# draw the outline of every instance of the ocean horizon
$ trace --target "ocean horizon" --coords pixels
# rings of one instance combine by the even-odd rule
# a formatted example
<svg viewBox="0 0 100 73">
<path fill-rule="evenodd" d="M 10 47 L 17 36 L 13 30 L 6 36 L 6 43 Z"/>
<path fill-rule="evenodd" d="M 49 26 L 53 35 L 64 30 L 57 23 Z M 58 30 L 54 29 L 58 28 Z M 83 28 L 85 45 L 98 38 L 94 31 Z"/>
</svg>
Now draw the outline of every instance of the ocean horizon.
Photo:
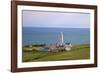
<svg viewBox="0 0 100 73">
<path fill-rule="evenodd" d="M 54 44 L 58 42 L 60 33 L 63 32 L 64 38 L 64 43 L 70 43 L 74 45 L 79 44 L 89 44 L 90 42 L 90 28 L 58 28 L 44 27 L 23 27 L 22 30 L 22 46 L 33 44 Z"/>
</svg>

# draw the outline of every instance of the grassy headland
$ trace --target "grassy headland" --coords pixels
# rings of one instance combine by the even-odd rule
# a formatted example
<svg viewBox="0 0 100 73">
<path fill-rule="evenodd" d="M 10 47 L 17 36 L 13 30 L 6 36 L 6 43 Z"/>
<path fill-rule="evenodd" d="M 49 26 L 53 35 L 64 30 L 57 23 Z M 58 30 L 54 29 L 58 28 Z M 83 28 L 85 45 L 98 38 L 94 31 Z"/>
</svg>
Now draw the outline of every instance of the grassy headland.
<svg viewBox="0 0 100 73">
<path fill-rule="evenodd" d="M 45 61 L 52 61 L 67 60 L 76 60 L 85 59 L 89 59 L 90 57 L 90 45 L 88 44 L 79 44 L 81 45 L 77 45 L 73 46 L 71 51 L 67 51 L 53 52 L 46 52 L 36 51 L 39 50 L 45 45 L 32 45 L 31 47 L 27 46 L 24 46 L 22 50 L 22 61 L 25 62 L 30 62 Z"/>
</svg>

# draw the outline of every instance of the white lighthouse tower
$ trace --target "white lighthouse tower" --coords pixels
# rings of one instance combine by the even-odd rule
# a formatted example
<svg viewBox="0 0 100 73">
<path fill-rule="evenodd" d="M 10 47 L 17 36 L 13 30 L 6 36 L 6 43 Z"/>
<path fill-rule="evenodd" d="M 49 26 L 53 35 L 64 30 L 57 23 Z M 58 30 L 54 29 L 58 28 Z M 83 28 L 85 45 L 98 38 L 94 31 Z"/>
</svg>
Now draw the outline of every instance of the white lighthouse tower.
<svg viewBox="0 0 100 73">
<path fill-rule="evenodd" d="M 64 45 L 64 39 L 63 32 L 61 32 L 60 35 L 60 45 Z"/>
</svg>

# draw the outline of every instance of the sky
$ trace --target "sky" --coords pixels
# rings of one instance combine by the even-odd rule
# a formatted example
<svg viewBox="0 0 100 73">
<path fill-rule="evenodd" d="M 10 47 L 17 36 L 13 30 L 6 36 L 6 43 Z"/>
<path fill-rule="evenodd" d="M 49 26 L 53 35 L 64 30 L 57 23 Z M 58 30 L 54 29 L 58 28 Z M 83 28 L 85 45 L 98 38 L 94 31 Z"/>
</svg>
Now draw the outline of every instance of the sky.
<svg viewBox="0 0 100 73">
<path fill-rule="evenodd" d="M 72 12 L 74 13 L 70 12 L 54 12 L 42 11 L 38 11 L 30 10 L 32 11 L 27 10 L 23 10 L 22 14 L 22 18 L 23 22 L 22 20 L 23 24 L 23 27 L 50 27 L 48 28 L 52 27 L 53 29 L 53 27 L 58 28 L 90 28 L 90 14 L 88 13 L 78 13 Z"/>
</svg>

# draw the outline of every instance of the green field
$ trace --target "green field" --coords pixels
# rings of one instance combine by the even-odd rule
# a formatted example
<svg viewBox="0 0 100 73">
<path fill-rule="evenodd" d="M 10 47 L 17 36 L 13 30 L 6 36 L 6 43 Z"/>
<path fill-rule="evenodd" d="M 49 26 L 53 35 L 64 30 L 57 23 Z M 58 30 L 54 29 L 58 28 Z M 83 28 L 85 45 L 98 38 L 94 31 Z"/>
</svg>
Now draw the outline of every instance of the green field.
<svg viewBox="0 0 100 73">
<path fill-rule="evenodd" d="M 67 60 L 76 60 L 85 59 L 89 59 L 90 57 L 90 45 L 88 44 L 80 44 L 82 45 L 77 45 L 73 46 L 71 51 L 66 51 L 52 52 L 43 52 L 35 51 L 41 49 L 41 47 L 39 46 L 34 46 L 30 48 L 28 47 L 23 47 L 22 54 L 22 62 L 31 62 L 46 61 L 52 61 Z"/>
</svg>

